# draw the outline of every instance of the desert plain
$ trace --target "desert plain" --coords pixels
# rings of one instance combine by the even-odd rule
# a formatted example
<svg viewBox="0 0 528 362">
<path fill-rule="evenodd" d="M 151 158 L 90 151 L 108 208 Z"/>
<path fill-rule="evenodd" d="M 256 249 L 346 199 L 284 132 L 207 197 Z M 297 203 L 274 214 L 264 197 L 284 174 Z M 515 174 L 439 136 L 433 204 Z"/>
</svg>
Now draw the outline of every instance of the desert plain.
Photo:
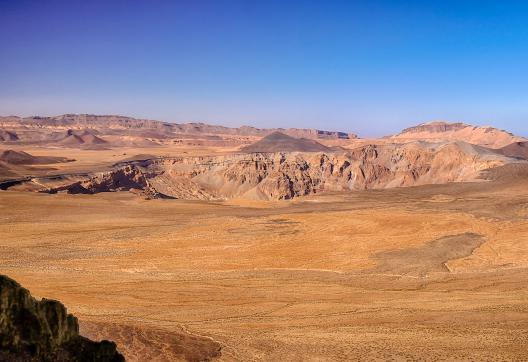
<svg viewBox="0 0 528 362">
<path fill-rule="evenodd" d="M 312 192 L 286 199 L 237 197 L 203 199 L 149 198 L 127 191 L 83 193 L 39 192 L 23 183 L 0 192 L 0 273 L 8 275 L 30 290 L 33 295 L 60 300 L 79 318 L 82 334 L 93 339 L 113 339 L 128 361 L 218 360 L 223 361 L 443 360 L 452 361 L 524 361 L 528 356 L 528 166 L 521 160 L 491 169 L 482 179 L 398 187 Z M 133 155 L 166 156 L 229 154 L 238 148 L 232 145 L 213 148 L 178 145 L 134 146 L 97 149 L 14 143 L 1 148 L 28 152 L 34 155 L 75 158 L 74 162 L 56 164 L 51 171 L 37 165 L 27 172 L 40 175 L 112 170 L 112 165 Z M 357 147 L 335 139 L 325 143 L 329 146 Z"/>
</svg>

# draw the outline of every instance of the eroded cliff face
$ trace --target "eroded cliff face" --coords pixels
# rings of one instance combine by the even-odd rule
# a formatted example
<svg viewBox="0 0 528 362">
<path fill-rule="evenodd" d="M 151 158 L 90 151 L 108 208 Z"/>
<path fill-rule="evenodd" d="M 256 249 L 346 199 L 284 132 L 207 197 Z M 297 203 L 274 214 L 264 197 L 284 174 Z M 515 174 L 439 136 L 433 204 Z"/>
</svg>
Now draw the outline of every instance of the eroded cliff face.
<svg viewBox="0 0 528 362">
<path fill-rule="evenodd" d="M 108 192 L 129 191 L 141 195 L 147 199 L 162 198 L 167 196 L 158 192 L 151 184 L 146 174 L 147 171 L 143 168 L 132 165 L 127 165 L 113 170 L 96 174 L 83 180 L 72 182 L 62 181 L 57 182 L 61 185 L 43 189 L 37 189 L 37 191 L 51 193 L 66 192 L 72 194 L 94 194 L 102 192 Z"/>
<path fill-rule="evenodd" d="M 29 292 L 13 280 L 5 276 L 0 275 L 0 360 L 5 361 L 106 361 L 119 362 L 125 359 L 117 352 L 115 343 L 107 341 L 94 342 L 79 335 L 79 328 L 77 318 L 67 312 L 66 308 L 60 302 L 44 299 L 38 301 L 31 296 Z"/>
<path fill-rule="evenodd" d="M 184 157 L 165 159 L 155 159 L 133 163 L 73 185 L 68 185 L 62 188 L 70 193 L 90 193 L 125 190 L 135 190 L 149 197 L 164 196 L 187 199 L 223 199 L 227 198 L 286 199 L 329 191 L 376 189 L 456 182 L 473 181 L 478 179 L 481 171 L 517 161 L 487 149 L 461 142 L 436 144 L 419 142 L 400 145 L 366 145 L 347 152 L 299 153 L 265 153 L 243 154 L 203 157 Z"/>
</svg>

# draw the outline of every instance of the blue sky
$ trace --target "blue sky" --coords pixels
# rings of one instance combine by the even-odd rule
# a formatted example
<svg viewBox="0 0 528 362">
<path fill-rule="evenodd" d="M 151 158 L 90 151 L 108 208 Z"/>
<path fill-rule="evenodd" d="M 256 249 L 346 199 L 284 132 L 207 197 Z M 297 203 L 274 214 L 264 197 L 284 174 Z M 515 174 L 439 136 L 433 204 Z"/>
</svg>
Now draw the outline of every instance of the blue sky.
<svg viewBox="0 0 528 362">
<path fill-rule="evenodd" d="M 521 1 L 242 1 L 75 1 L 50 1 L 0 0 L 0 115 L 49 115 L 72 113 L 119 114 L 178 122 L 200 121 L 235 126 L 246 124 L 262 127 L 309 127 L 357 132 L 365 137 L 389 134 L 411 125 L 437 119 L 491 125 L 528 136 L 528 3 Z"/>
</svg>

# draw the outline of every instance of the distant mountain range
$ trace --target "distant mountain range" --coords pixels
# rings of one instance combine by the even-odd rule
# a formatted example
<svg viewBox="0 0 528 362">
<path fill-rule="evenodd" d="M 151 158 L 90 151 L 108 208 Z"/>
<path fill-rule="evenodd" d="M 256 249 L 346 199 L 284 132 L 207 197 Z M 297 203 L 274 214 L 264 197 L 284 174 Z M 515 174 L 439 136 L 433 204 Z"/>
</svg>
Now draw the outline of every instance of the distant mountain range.
<svg viewBox="0 0 528 362">
<path fill-rule="evenodd" d="M 114 133 L 121 131 L 127 131 L 137 134 L 142 132 L 149 132 L 146 136 L 156 137 L 174 134 L 184 134 L 252 136 L 262 137 L 277 131 L 298 138 L 321 139 L 352 139 L 358 137 L 354 134 L 342 132 L 313 129 L 285 128 L 277 128 L 263 129 L 247 126 L 235 128 L 201 123 L 172 123 L 113 115 L 66 114 L 52 117 L 31 117 L 23 118 L 14 116 L 0 117 L 0 128 L 5 132 L 0 134 L 1 139 L 12 140 L 19 135 L 15 132 L 11 131 L 19 128 L 49 130 L 84 130 L 89 129 L 104 130 Z"/>
</svg>

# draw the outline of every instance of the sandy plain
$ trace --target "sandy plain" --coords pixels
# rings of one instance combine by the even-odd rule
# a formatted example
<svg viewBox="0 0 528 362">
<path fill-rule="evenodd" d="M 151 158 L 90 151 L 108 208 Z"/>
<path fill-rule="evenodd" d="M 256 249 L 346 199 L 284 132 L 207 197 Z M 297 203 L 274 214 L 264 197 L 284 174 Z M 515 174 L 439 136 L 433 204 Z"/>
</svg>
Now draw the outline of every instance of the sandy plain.
<svg viewBox="0 0 528 362">
<path fill-rule="evenodd" d="M 528 359 L 528 192 L 526 177 L 508 181 L 443 185 L 315 196 L 277 202 L 234 200 L 220 202 L 169 200 L 145 200 L 126 192 L 91 195 L 55 195 L 0 190 L 0 272 L 14 278 L 37 296 L 61 300 L 81 321 L 81 332 L 90 337 L 113 339 L 129 361 L 199 360 L 211 357 L 221 345 L 220 361 L 315 360 L 416 360 L 519 361 Z"/>
</svg>

